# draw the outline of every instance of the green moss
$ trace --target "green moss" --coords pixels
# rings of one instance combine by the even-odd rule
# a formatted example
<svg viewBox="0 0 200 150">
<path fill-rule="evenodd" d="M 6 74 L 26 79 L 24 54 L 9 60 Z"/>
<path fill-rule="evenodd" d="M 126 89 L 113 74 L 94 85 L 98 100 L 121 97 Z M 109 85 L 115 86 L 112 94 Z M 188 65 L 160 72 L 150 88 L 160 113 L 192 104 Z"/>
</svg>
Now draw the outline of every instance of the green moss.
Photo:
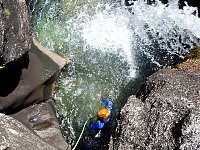
<svg viewBox="0 0 200 150">
<path fill-rule="evenodd" d="M 174 64 L 171 65 L 172 68 L 178 68 L 178 65 L 188 60 L 189 59 L 196 59 L 200 58 L 200 46 L 195 46 L 197 47 L 194 47 L 186 54 L 184 59 L 180 60 Z"/>
<path fill-rule="evenodd" d="M 9 17 L 11 15 L 11 11 L 7 8 L 4 8 L 3 12 L 6 17 Z"/>
<path fill-rule="evenodd" d="M 197 46 L 192 49 L 191 50 L 186 56 L 186 59 L 193 59 L 200 58 L 200 46 Z"/>
<path fill-rule="evenodd" d="M 50 121 L 44 121 L 46 122 L 42 122 L 35 125 L 33 127 L 34 130 L 40 130 L 40 131 L 45 129 L 53 125 L 52 124 Z"/>
</svg>

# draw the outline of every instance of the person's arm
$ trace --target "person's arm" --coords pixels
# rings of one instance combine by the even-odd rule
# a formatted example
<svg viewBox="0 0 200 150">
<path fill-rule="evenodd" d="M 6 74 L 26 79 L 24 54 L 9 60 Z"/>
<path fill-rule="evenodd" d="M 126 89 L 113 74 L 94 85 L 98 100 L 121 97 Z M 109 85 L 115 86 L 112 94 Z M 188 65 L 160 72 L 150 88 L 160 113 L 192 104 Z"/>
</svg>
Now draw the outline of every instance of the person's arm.
<svg viewBox="0 0 200 150">
<path fill-rule="evenodd" d="M 107 98 L 103 98 L 102 101 L 105 105 L 107 109 L 111 112 L 112 110 L 112 105 L 113 105 L 112 101 L 111 101 Z"/>
<path fill-rule="evenodd" d="M 97 126 L 99 130 L 103 128 L 104 127 L 104 123 L 99 120 L 96 122 L 96 126 Z"/>
<path fill-rule="evenodd" d="M 104 125 L 105 124 L 100 121 L 99 120 L 95 122 L 91 119 L 89 123 L 89 130 L 88 128 L 89 132 L 97 132 L 101 129 L 102 129 Z"/>
</svg>

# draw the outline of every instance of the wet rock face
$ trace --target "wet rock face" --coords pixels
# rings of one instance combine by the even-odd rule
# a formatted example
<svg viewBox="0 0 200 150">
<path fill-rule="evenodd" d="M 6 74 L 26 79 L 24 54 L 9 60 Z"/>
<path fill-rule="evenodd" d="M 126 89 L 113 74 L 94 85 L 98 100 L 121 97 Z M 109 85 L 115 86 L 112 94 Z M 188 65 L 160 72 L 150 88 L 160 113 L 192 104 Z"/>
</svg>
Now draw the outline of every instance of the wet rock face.
<svg viewBox="0 0 200 150">
<path fill-rule="evenodd" d="M 163 69 L 154 74 L 148 78 L 146 82 L 136 96 L 131 96 L 128 100 L 127 104 L 122 108 L 119 124 L 117 129 L 118 133 L 118 137 L 114 145 L 114 149 L 126 150 L 139 149 L 196 149 L 200 143 L 199 134 L 200 136 L 200 115 L 199 117 L 200 111 L 200 76 L 197 71 L 200 65 L 194 65 L 193 71 L 183 68 L 187 65 L 183 65 L 176 69 Z M 192 63 L 190 64 L 192 67 L 193 62 L 187 60 L 187 63 Z"/>
<path fill-rule="evenodd" d="M 4 68 L 0 70 L 0 112 L 7 114 L 12 114 L 17 112 L 33 104 L 48 100 L 52 94 L 51 86 L 58 76 L 62 65 L 63 68 L 66 62 L 62 57 L 56 58 L 58 62 L 64 62 L 59 64 L 54 62 L 56 59 L 52 59 L 56 56 L 51 56 L 46 53 L 47 49 L 43 48 L 39 43 L 33 42 L 31 51 L 26 55 L 10 63 Z"/>
<path fill-rule="evenodd" d="M 56 114 L 55 105 L 53 101 L 53 100 L 50 99 L 44 103 L 36 104 L 32 106 L 26 108 L 16 113 L 11 115 L 14 118 L 19 121 L 29 129 L 36 135 L 38 135 L 41 139 L 41 141 L 43 141 L 50 145 L 58 150 L 69 150 L 71 149 L 69 145 L 65 142 L 64 138 L 61 133 L 58 121 Z"/>
<path fill-rule="evenodd" d="M 13 150 L 53 150 L 57 150 L 57 149 L 43 141 L 40 137 L 36 135 L 21 123 L 13 118 L 5 115 L 4 114 L 0 114 L 0 149 L 3 150 L 8 150 L 6 149 Z"/>
<path fill-rule="evenodd" d="M 30 2 L 32 1 L 30 0 L 24 0 L 26 1 L 26 5 L 29 6 Z"/>
<path fill-rule="evenodd" d="M 26 3 L 24 0 L 16 0 L 12 1 L 6 0 L 0 0 L 0 65 L 9 63 L 10 62 L 17 59 L 27 52 L 31 49 L 31 43 L 32 39 L 31 34 L 31 29 L 29 20 L 28 15 Z"/>
</svg>

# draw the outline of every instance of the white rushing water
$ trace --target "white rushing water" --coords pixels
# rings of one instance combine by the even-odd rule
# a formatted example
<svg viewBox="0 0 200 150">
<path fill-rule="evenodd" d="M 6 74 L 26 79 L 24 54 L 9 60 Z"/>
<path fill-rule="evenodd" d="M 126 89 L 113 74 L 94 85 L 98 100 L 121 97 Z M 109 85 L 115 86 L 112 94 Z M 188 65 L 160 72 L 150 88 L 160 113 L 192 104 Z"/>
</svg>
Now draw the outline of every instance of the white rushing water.
<svg viewBox="0 0 200 150">
<path fill-rule="evenodd" d="M 131 30 L 129 27 L 129 20 L 127 16 L 130 15 L 126 12 L 120 9 L 112 10 L 112 6 L 106 5 L 105 10 L 103 11 L 96 11 L 96 15 L 92 16 L 89 22 L 84 23 L 83 33 L 83 37 L 86 43 L 86 45 L 88 45 L 103 52 L 118 53 L 126 60 L 129 65 L 130 69 L 129 70 L 129 77 L 135 78 L 136 74 L 136 65 L 134 59 L 134 51 L 132 51 L 132 35 Z M 98 6 L 97 5 L 97 10 L 98 10 Z"/>
<path fill-rule="evenodd" d="M 140 0 L 133 3 L 135 4 L 131 7 L 133 15 L 129 18 L 131 23 L 132 30 L 134 34 L 133 36 L 139 40 L 139 42 L 135 44 L 140 45 L 139 49 L 156 64 L 159 66 L 165 66 L 166 61 L 164 63 L 160 61 L 161 57 L 157 57 L 156 54 L 161 52 L 166 51 L 166 54 L 162 57 L 166 57 L 168 55 L 176 55 L 182 57 L 193 45 L 193 43 L 198 43 L 199 34 L 198 25 L 200 20 L 197 16 L 191 15 L 196 9 L 192 7 L 187 6 L 182 10 L 178 9 L 178 1 L 176 0 L 170 1 L 169 4 L 165 5 L 158 1 L 157 1 L 155 5 L 148 5 Z M 186 45 L 191 46 L 186 48 Z"/>
<path fill-rule="evenodd" d="M 123 6 L 114 7 L 110 5 L 106 4 L 97 5 L 96 8 L 95 14 L 91 16 L 88 13 L 88 9 L 84 9 L 76 18 L 71 20 L 70 23 L 73 23 L 73 30 L 77 31 L 81 34 L 79 36 L 83 38 L 84 42 L 84 49 L 92 48 L 97 49 L 102 52 L 117 53 L 128 63 L 129 68 L 129 76 L 133 78 L 136 77 L 138 67 L 137 66 L 138 58 L 134 55 L 138 52 L 141 53 L 141 52 L 159 67 L 169 65 L 167 59 L 174 55 L 180 57 L 184 57 L 184 55 L 194 44 L 200 42 L 196 39 L 200 37 L 200 32 L 198 29 L 198 24 L 200 23 L 200 19 L 196 16 L 191 14 L 197 9 L 186 5 L 183 10 L 178 9 L 178 1 L 176 0 L 170 1 L 169 4 L 165 5 L 158 1 L 153 5 L 148 5 L 142 0 L 140 0 L 133 3 L 135 4 L 128 9 Z M 162 59 L 160 55 L 162 55 Z"/>
<path fill-rule="evenodd" d="M 178 9 L 177 1 L 171 1 L 168 6 L 158 2 L 154 5 L 147 5 L 143 0 L 135 2 L 129 9 L 123 6 L 114 7 L 110 5 L 106 4 L 96 6 L 96 12 L 92 15 L 88 15 L 88 9 L 86 6 L 78 15 L 67 22 L 71 35 L 65 40 L 71 42 L 73 50 L 76 43 L 82 43 L 83 46 L 81 51 L 86 52 L 90 50 L 100 52 L 97 57 L 105 58 L 100 55 L 108 53 L 120 56 L 121 61 L 128 63 L 128 77 L 135 78 L 139 69 L 139 61 L 145 57 L 149 60 L 142 63 L 153 63 L 158 67 L 169 65 L 173 63 L 170 59 L 175 56 L 178 57 L 183 58 L 186 52 L 192 47 L 194 43 L 199 43 L 198 38 L 200 38 L 200 30 L 198 30 L 198 24 L 200 23 L 200 19 L 196 16 L 192 15 L 195 9 L 186 5 L 183 10 Z M 111 70 L 115 70 L 113 74 L 118 74 L 116 84 L 122 84 L 118 80 L 127 74 L 121 74 L 116 71 L 114 65 L 107 68 L 108 61 L 103 66 L 103 71 L 97 75 L 102 76 L 102 72 L 109 72 Z M 100 63 L 99 64 L 95 63 L 96 58 L 94 56 L 90 62 L 98 68 Z M 93 104 L 89 104 L 89 109 L 93 108 L 95 102 L 93 100 Z M 80 57 L 76 57 L 75 53 L 71 52 L 72 56 L 80 60 Z M 107 77 L 111 79 L 115 77 L 111 75 L 112 76 Z M 92 86 L 89 90 L 93 90 L 94 86 Z M 138 55 L 145 55 L 142 57 L 138 57 Z M 87 56 L 89 60 L 91 57 Z M 79 107 L 77 111 L 81 110 Z M 77 36 L 79 41 L 77 42 Z M 83 60 L 82 63 L 86 63 Z"/>
<path fill-rule="evenodd" d="M 38 30 L 36 34 L 39 41 L 46 45 L 51 49 L 56 51 L 64 57 L 70 57 L 72 64 L 61 77 L 59 84 L 59 88 L 56 96 L 59 113 L 64 116 L 61 127 L 72 145 L 79 134 L 80 133 L 76 131 L 81 129 L 84 122 L 87 118 L 87 113 L 91 112 L 96 113 L 95 109 L 100 107 L 94 96 L 98 92 L 114 95 L 114 101 L 117 111 L 123 104 L 122 99 L 117 99 L 121 91 L 121 88 L 126 86 L 129 81 L 139 77 L 141 72 L 152 69 L 173 64 L 176 59 L 184 57 L 185 53 L 189 51 L 195 44 L 199 44 L 200 32 L 198 26 L 200 23 L 200 19 L 192 13 L 197 9 L 186 5 L 183 10 L 178 9 L 178 0 L 171 0 L 166 6 L 158 1 L 155 4 L 149 5 L 143 0 L 134 1 L 134 5 L 128 7 L 118 4 L 98 3 L 94 5 L 87 4 L 82 6 L 81 9 L 69 17 L 64 15 L 59 19 L 54 13 L 58 4 L 53 5 L 45 15 L 45 18 L 50 18 L 41 26 L 42 30 Z M 53 16 L 57 17 L 54 21 Z M 62 12 L 58 13 L 67 15 Z M 139 88 L 136 85 L 135 89 Z M 152 66 L 148 64 L 153 64 Z"/>
</svg>

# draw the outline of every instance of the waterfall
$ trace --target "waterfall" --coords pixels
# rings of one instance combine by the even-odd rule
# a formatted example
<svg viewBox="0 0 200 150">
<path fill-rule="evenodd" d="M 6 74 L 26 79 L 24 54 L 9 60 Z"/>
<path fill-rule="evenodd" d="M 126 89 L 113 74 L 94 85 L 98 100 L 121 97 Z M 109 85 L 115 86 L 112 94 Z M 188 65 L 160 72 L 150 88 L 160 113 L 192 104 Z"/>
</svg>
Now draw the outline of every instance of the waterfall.
<svg viewBox="0 0 200 150">
<path fill-rule="evenodd" d="M 101 50 L 101 52 L 107 52 L 121 55 L 124 60 L 128 63 L 129 67 L 129 77 L 135 78 L 136 74 L 136 65 L 134 61 L 134 51 L 132 51 L 132 37 L 131 30 L 129 27 L 129 19 L 127 18 L 128 14 L 129 13 L 119 9 L 120 10 L 109 10 L 112 8 L 108 5 L 105 10 L 102 12 L 103 11 L 97 11 L 95 16 L 92 16 L 88 22 L 84 23 L 83 34 L 83 38 L 85 41 L 87 46 L 97 49 Z M 97 10 L 98 10 L 98 6 L 97 5 Z"/>
<path fill-rule="evenodd" d="M 154 70 L 171 65 L 179 60 L 184 58 L 185 54 L 194 46 L 199 44 L 200 32 L 198 28 L 200 21 L 197 15 L 193 15 L 197 8 L 191 7 L 186 5 L 183 10 L 178 9 L 178 0 L 170 0 L 168 4 L 162 4 L 159 0 L 149 6 L 144 0 L 132 1 L 133 5 L 127 7 L 118 2 L 108 1 L 110 2 L 100 1 L 75 1 L 78 3 L 73 3 L 65 0 L 57 1 L 50 0 L 46 1 L 39 0 L 32 4 L 32 18 L 34 35 L 38 40 L 50 49 L 64 57 L 68 57 L 72 60 L 72 64 L 67 67 L 58 80 L 57 89 L 55 96 L 59 116 L 61 117 L 61 128 L 68 142 L 73 145 L 79 135 L 79 133 L 89 112 L 96 116 L 97 109 L 103 107 L 95 98 L 96 93 L 100 93 L 105 96 L 109 96 L 113 98 L 116 114 L 126 101 L 124 95 L 128 96 L 135 93 L 141 84 L 138 81 L 142 82 L 148 73 Z M 40 18 L 39 22 L 36 17 Z"/>
</svg>

